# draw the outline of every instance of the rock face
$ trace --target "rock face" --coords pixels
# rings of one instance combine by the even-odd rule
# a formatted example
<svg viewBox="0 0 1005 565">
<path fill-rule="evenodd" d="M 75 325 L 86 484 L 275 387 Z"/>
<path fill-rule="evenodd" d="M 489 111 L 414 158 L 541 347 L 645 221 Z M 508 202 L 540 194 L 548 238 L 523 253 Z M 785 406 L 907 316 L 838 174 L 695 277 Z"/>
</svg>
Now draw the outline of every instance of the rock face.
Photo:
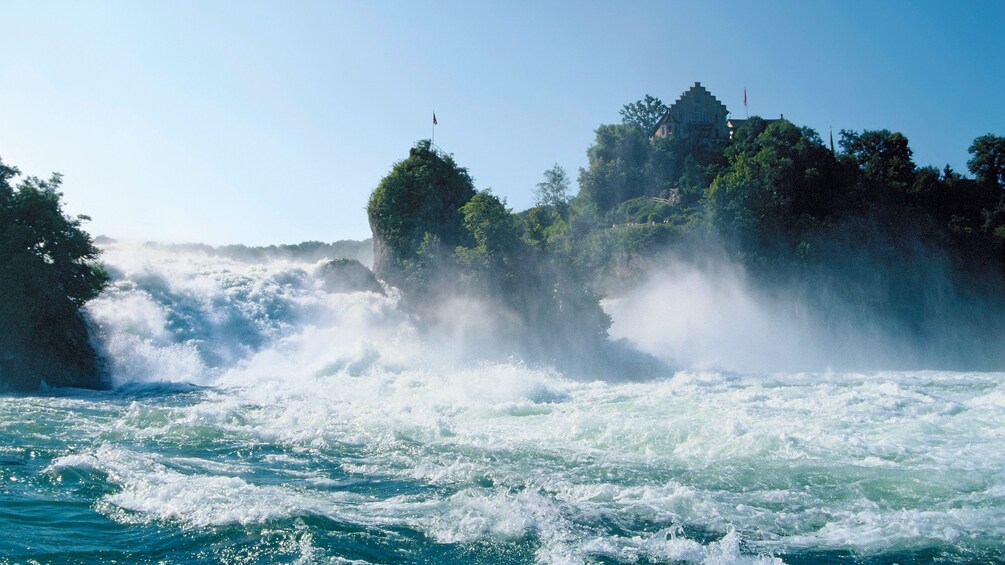
<svg viewBox="0 0 1005 565">
<path fill-rule="evenodd" d="M 373 227 L 371 220 L 371 225 L 373 248 L 373 265 L 372 274 L 379 279 L 394 285 L 401 285 L 400 269 L 396 268 L 395 263 L 387 244 L 379 230 Z"/>
<path fill-rule="evenodd" d="M 384 294 L 383 289 L 372 272 L 356 259 L 337 259 L 326 263 L 320 269 L 319 275 L 324 282 L 325 289 L 330 292 L 339 293 L 357 292 L 362 291 Z"/>
</svg>

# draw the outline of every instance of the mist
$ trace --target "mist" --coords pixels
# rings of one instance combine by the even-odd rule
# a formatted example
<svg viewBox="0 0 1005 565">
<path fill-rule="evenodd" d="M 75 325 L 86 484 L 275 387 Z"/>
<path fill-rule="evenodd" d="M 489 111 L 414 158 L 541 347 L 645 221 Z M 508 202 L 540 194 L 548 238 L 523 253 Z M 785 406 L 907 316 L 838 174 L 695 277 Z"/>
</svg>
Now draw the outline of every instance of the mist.
<svg viewBox="0 0 1005 565">
<path fill-rule="evenodd" d="M 691 250 L 686 258 L 672 253 L 661 258 L 637 287 L 604 301 L 604 308 L 612 317 L 611 339 L 624 339 L 640 350 L 681 368 L 710 369 L 740 372 L 823 371 L 827 370 L 1000 369 L 1005 365 L 1003 324 L 994 313 L 1002 310 L 986 293 L 972 287 L 973 279 L 957 277 L 941 252 L 918 246 L 912 256 L 894 264 L 880 260 L 865 247 L 852 253 L 846 249 L 822 262 L 786 276 L 752 272 L 712 243 L 701 254 Z"/>
<path fill-rule="evenodd" d="M 712 370 L 743 373 L 844 370 L 955 369 L 1003 368 L 1002 323 L 992 314 L 1001 308 L 963 285 L 942 255 L 920 248 L 910 267 L 883 264 L 865 250 L 840 256 L 784 277 L 751 272 L 714 243 L 684 255 L 666 255 L 654 262 L 640 283 L 601 302 L 613 322 L 605 344 L 556 342 L 552 326 L 535 327 L 506 306 L 485 296 L 429 294 L 421 309 L 403 307 L 401 292 L 384 284 L 384 292 L 333 292 L 322 260 L 290 254 L 257 263 L 240 254 L 234 258 L 199 246 L 167 246 L 105 242 L 105 262 L 113 278 L 112 286 L 86 308 L 113 383 L 174 381 L 210 385 L 235 371 L 275 378 L 292 370 L 307 376 L 343 370 L 359 375 L 375 370 L 425 369 L 450 370 L 486 363 L 521 364 L 580 380 L 632 381 L 667 378 L 680 370 Z"/>
<path fill-rule="evenodd" d="M 103 260 L 112 277 L 111 285 L 85 308 L 98 350 L 103 354 L 113 385 L 178 382 L 212 386 L 219 384 L 240 385 L 243 380 L 291 382 L 337 374 L 359 375 L 408 370 L 447 372 L 486 363 L 522 364 L 520 341 L 512 339 L 520 321 L 505 308 L 489 300 L 468 296 L 441 296 L 428 308 L 436 317 L 420 317 L 403 306 L 399 289 L 385 285 L 382 292 L 358 291 L 332 291 L 332 273 L 326 270 L 330 258 L 313 261 L 290 257 L 256 262 L 215 253 L 197 245 L 186 246 L 105 242 Z"/>
<path fill-rule="evenodd" d="M 296 260 L 315 262 L 328 259 L 341 258 L 355 259 L 367 266 L 373 265 L 373 250 L 372 239 L 363 240 L 341 240 L 329 243 L 317 241 L 307 241 L 296 244 L 286 244 L 262 246 L 249 246 L 241 244 L 235 244 L 215 246 L 203 243 L 166 243 L 150 241 L 143 243 L 124 241 L 125 244 L 135 247 L 143 247 L 173 251 L 195 253 L 247 262 L 292 261 Z M 102 236 L 95 239 L 97 244 L 107 247 L 120 243 L 112 238 Z"/>
</svg>

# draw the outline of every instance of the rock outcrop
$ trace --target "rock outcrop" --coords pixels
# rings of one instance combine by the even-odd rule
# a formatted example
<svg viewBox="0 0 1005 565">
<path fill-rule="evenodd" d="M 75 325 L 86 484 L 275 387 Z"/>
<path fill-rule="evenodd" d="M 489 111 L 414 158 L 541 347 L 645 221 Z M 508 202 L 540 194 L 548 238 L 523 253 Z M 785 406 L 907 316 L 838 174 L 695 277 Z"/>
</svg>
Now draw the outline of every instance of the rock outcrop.
<svg viewBox="0 0 1005 565">
<path fill-rule="evenodd" d="M 363 291 L 384 294 L 384 290 L 372 272 L 356 259 L 337 259 L 326 263 L 319 269 L 319 276 L 323 279 L 326 291 L 337 293 L 343 293 Z"/>
</svg>

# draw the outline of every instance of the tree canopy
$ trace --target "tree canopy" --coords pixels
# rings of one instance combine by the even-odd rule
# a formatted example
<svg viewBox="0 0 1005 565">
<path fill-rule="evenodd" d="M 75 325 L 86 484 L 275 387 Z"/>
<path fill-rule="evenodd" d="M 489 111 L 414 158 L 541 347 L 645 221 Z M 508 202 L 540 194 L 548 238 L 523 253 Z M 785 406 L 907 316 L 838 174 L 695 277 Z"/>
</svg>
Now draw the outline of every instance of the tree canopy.
<svg viewBox="0 0 1005 565">
<path fill-rule="evenodd" d="M 968 162 L 969 168 L 979 182 L 989 186 L 1005 189 L 1005 137 L 988 134 L 976 138 L 969 148 L 969 153 L 973 156 Z"/>
<path fill-rule="evenodd" d="M 569 193 L 570 182 L 567 174 L 564 168 L 557 164 L 544 172 L 545 180 L 536 185 L 535 198 L 535 206 L 550 206 L 556 208 L 562 207 L 567 204 L 571 197 Z"/>
<path fill-rule="evenodd" d="M 839 143 L 843 151 L 842 158 L 850 162 L 859 170 L 857 190 L 865 192 L 864 199 L 886 202 L 892 200 L 904 201 L 909 195 L 913 186 L 915 172 L 917 168 L 912 158 L 913 152 L 909 147 L 908 140 L 902 133 L 885 130 L 867 130 L 859 133 L 842 129 Z"/>
<path fill-rule="evenodd" d="M 419 142 L 410 150 L 408 158 L 396 163 L 372 193 L 367 206 L 368 218 L 374 237 L 375 254 L 374 271 L 377 276 L 395 284 L 402 283 L 422 245 L 429 256 L 433 243 L 451 249 L 463 243 L 466 234 L 463 228 L 460 207 L 475 194 L 472 180 L 466 170 L 455 163 L 452 157 L 435 150 L 428 139 Z"/>
<path fill-rule="evenodd" d="M 659 255 L 668 252 L 696 256 L 702 249 L 728 253 L 762 276 L 799 278 L 815 271 L 812 283 L 851 300 L 867 301 L 914 332 L 924 323 L 921 314 L 936 306 L 924 293 L 903 291 L 923 287 L 928 276 L 923 264 L 931 256 L 948 262 L 950 287 L 985 297 L 1005 286 L 1005 140 L 990 133 L 973 141 L 969 166 L 976 179 L 969 179 L 949 168 L 918 167 L 906 135 L 888 130 L 841 131 L 839 152 L 828 146 L 814 130 L 786 121 L 750 117 L 727 140 L 677 136 L 650 137 L 651 129 L 666 110 L 658 99 L 650 96 L 622 107 L 622 123 L 600 125 L 587 152 L 588 165 L 579 171 L 577 197 L 568 199 L 569 178 L 559 165 L 550 168 L 536 187 L 535 207 L 515 215 L 489 190 L 476 191 L 466 171 L 422 141 L 376 188 L 369 206 L 379 273 L 384 256 L 388 282 L 397 271 L 407 296 L 423 288 L 457 294 L 472 293 L 495 300 L 527 328 L 546 329 L 537 341 L 557 343 L 570 336 L 603 336 L 610 322 L 598 305 L 596 293 L 627 288 L 647 270 L 660 267 Z"/>
<path fill-rule="evenodd" d="M 13 187 L 10 182 L 20 174 L 19 170 L 0 162 L 0 318 L 4 323 L 4 331 L 0 333 L 0 381 L 20 390 L 34 388 L 41 378 L 53 386 L 88 386 L 97 383 L 97 360 L 88 340 L 87 330 L 78 310 L 81 306 L 100 292 L 109 277 L 96 262 L 99 252 L 90 237 L 80 226 L 85 217 L 70 218 L 62 210 L 60 188 L 62 177 L 55 173 L 48 181 L 28 176 Z"/>
<path fill-rule="evenodd" d="M 727 165 L 709 187 L 708 196 L 709 210 L 718 226 L 732 233 L 744 233 L 761 237 L 771 237 L 783 232 L 786 228 L 797 226 L 801 218 L 823 219 L 828 215 L 834 202 L 836 165 L 834 157 L 814 130 L 797 127 L 790 122 L 782 120 L 767 125 L 754 137 L 742 134 L 739 141 L 726 150 Z M 752 128 L 761 129 L 762 122 L 752 124 Z"/>
<path fill-rule="evenodd" d="M 579 171 L 579 191 L 568 216 L 553 220 L 536 208 L 527 213 L 529 238 L 541 248 L 560 252 L 586 270 L 604 276 L 630 272 L 623 267 L 670 246 L 682 236 L 693 239 L 709 228 L 725 238 L 719 240 L 746 260 L 763 266 L 791 261 L 800 265 L 822 249 L 842 245 L 870 249 L 894 262 L 914 244 L 941 250 L 964 268 L 977 273 L 988 266 L 1005 270 L 1005 138 L 988 133 L 970 145 L 972 181 L 949 168 L 918 167 L 906 135 L 888 130 L 841 131 L 839 151 L 825 144 L 816 132 L 784 120 L 748 119 L 723 142 L 673 136 L 650 138 L 645 117 L 660 114 L 655 98 L 648 97 L 622 107 L 622 123 L 598 126 L 593 144 L 587 150 L 588 166 Z"/>
<path fill-rule="evenodd" d="M 638 101 L 624 105 L 620 111 L 622 119 L 622 123 L 626 125 L 635 125 L 644 133 L 648 136 L 652 134 L 657 124 L 667 111 L 667 106 L 658 98 L 646 94 L 644 98 Z"/>
<path fill-rule="evenodd" d="M 580 194 L 594 204 L 602 211 L 607 211 L 623 201 L 646 194 L 646 166 L 651 148 L 648 138 L 636 124 L 618 124 L 616 125 L 602 125 L 596 129 L 596 141 L 588 150 L 589 167 L 581 170 L 579 176 Z"/>
<path fill-rule="evenodd" d="M 398 162 L 373 192 L 367 209 L 374 238 L 376 275 L 401 288 L 407 306 L 426 319 L 437 320 L 440 316 L 437 306 L 444 300 L 467 295 L 492 303 L 508 314 L 498 336 L 506 343 L 517 344 L 532 355 L 553 354 L 572 343 L 601 339 L 611 322 L 599 306 L 599 298 L 580 284 L 574 273 L 558 265 L 557 258 L 524 237 L 531 232 L 525 219 L 512 213 L 490 190 L 475 191 L 468 173 L 449 157 L 432 150 L 427 142 L 419 142 L 404 161 Z M 568 180 L 558 165 L 547 172 L 541 195 L 555 205 L 565 205 Z M 548 214 L 548 221 L 560 220 L 560 214 Z"/>
<path fill-rule="evenodd" d="M 695 205 L 722 158 L 722 148 L 714 144 L 706 144 L 697 139 L 674 137 L 650 137 L 651 131 L 644 129 L 639 120 L 631 118 L 620 124 L 604 124 L 595 129 L 595 141 L 587 150 L 588 166 L 579 171 L 580 188 L 577 198 L 597 208 L 599 212 L 606 213 L 626 201 L 644 196 L 678 198 L 687 206 Z"/>
</svg>

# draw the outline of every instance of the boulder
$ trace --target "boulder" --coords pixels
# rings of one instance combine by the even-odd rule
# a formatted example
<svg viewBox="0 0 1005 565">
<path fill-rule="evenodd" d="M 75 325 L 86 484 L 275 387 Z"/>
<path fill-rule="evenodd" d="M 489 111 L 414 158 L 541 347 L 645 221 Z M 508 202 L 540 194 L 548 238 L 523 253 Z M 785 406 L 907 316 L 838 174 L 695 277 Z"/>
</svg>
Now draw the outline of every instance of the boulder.
<svg viewBox="0 0 1005 565">
<path fill-rule="evenodd" d="M 318 275 L 323 281 L 325 289 L 330 292 L 339 293 L 358 292 L 362 291 L 384 294 L 383 288 L 370 270 L 356 259 L 343 259 L 330 260 L 320 268 Z"/>
</svg>

